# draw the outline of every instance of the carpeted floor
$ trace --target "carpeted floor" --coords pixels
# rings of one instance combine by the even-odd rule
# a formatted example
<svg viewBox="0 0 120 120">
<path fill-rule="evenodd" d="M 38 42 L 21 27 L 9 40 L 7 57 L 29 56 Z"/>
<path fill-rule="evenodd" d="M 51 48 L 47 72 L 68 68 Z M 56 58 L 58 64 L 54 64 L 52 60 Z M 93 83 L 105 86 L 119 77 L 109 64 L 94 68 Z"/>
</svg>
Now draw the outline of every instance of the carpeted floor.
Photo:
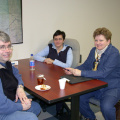
<svg viewBox="0 0 120 120">
<path fill-rule="evenodd" d="M 55 117 L 56 113 L 56 108 L 55 104 L 51 105 L 47 105 L 46 110 L 46 112 L 43 112 L 43 109 L 41 112 L 39 116 L 38 115 L 39 120 L 57 120 L 59 119 Z M 100 113 L 100 108 L 97 106 L 90 104 L 91 108 L 95 114 L 97 119 L 98 120 L 105 120 L 103 117 L 101 111 Z M 67 117 L 66 119 L 66 115 L 62 115 L 64 116 L 59 120 L 71 120 Z M 31 98 L 33 97 L 28 93 L 26 92 L 27 95 Z M 67 104 L 70 109 L 70 102 L 65 103 Z M 37 102 L 40 102 L 38 99 Z M 82 120 L 84 120 L 83 118 Z"/>
<path fill-rule="evenodd" d="M 38 116 L 39 120 L 58 120 L 55 116 L 56 112 L 56 108 L 55 105 L 51 105 L 47 106 L 47 111 L 45 112 L 42 111 L 39 116 L 39 118 Z M 103 117 L 101 111 L 100 113 L 100 108 L 99 107 L 94 105 L 90 105 L 93 111 L 94 111 L 97 118 L 97 120 L 105 120 Z M 69 120 L 69 117 L 68 119 L 64 116 L 63 115 L 62 119 L 59 120 Z M 67 103 L 68 106 L 71 106 L 69 105 L 71 104 Z M 84 119 L 83 118 L 83 120 L 84 120 Z"/>
</svg>

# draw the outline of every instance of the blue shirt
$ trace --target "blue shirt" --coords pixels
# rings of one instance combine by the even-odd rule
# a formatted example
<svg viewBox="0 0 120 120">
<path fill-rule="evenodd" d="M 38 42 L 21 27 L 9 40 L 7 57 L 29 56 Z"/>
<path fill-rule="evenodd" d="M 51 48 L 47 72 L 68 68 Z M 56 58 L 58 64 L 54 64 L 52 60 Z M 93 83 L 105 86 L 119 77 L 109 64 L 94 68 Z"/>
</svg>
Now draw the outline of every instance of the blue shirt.
<svg viewBox="0 0 120 120">
<path fill-rule="evenodd" d="M 120 57 L 118 49 L 117 50 L 114 46 L 113 47 L 111 43 L 102 55 L 101 54 L 100 62 L 99 62 L 97 70 L 95 71 L 92 70 L 94 61 L 95 61 L 95 52 L 96 48 L 95 47 L 91 50 L 89 55 L 87 59 L 82 65 L 76 68 L 81 70 L 81 76 L 95 78 L 93 79 L 98 79 L 108 83 L 108 87 L 102 89 L 101 92 L 103 89 L 103 91 L 111 89 L 120 89 Z"/>
<path fill-rule="evenodd" d="M 73 55 L 72 50 L 70 47 L 67 53 L 67 56 L 66 63 L 64 63 L 56 59 L 54 60 L 53 64 L 64 68 L 71 67 L 73 60 Z M 38 61 L 44 62 L 45 58 L 46 59 L 45 55 L 46 57 L 49 53 L 49 46 L 48 46 L 43 49 L 43 50 L 39 52 L 35 55 L 34 54 L 34 59 Z M 64 51 L 68 45 L 63 45 L 63 49 L 60 51 Z M 56 48 L 53 42 L 52 44 L 54 49 L 56 49 Z"/>
<path fill-rule="evenodd" d="M 0 114 L 8 114 L 12 113 L 16 111 L 22 111 L 23 107 L 22 107 L 21 103 L 16 103 L 13 101 L 7 98 L 4 94 L 2 85 L 1 80 L 0 78 Z M 23 86 L 23 82 L 20 74 L 19 73 L 18 69 L 14 67 L 12 67 L 14 76 L 16 77 L 18 81 L 18 85 L 22 84 Z M 5 66 L 5 64 L 4 63 L 0 63 L 1 65 Z"/>
</svg>

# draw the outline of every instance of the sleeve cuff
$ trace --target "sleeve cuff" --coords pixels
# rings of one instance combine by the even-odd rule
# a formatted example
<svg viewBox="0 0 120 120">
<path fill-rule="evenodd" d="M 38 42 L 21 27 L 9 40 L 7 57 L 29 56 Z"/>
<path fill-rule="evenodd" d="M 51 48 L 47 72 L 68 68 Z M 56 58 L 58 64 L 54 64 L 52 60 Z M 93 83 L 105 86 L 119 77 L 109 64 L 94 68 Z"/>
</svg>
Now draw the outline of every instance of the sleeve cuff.
<svg viewBox="0 0 120 120">
<path fill-rule="evenodd" d="M 16 103 L 16 109 L 20 111 L 24 110 L 23 109 L 22 104 L 20 103 Z"/>
</svg>

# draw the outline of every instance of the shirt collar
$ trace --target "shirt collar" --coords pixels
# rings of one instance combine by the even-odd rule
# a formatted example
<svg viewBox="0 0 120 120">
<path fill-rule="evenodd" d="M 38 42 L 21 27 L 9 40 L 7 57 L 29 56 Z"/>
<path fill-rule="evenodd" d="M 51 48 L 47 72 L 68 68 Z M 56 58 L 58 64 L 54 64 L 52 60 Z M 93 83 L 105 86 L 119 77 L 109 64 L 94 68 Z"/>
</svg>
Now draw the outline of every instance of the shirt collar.
<svg viewBox="0 0 120 120">
<path fill-rule="evenodd" d="M 101 54 L 100 55 L 105 52 L 105 51 L 108 47 L 107 45 L 104 49 L 100 50 L 96 49 L 97 54 Z"/>
<path fill-rule="evenodd" d="M 7 64 L 0 62 L 0 69 L 3 68 L 5 68 L 5 65 Z"/>
<path fill-rule="evenodd" d="M 64 51 L 66 49 L 67 45 L 63 44 L 63 47 L 61 51 Z M 56 49 L 55 45 L 56 44 L 52 43 L 52 48 Z"/>
</svg>

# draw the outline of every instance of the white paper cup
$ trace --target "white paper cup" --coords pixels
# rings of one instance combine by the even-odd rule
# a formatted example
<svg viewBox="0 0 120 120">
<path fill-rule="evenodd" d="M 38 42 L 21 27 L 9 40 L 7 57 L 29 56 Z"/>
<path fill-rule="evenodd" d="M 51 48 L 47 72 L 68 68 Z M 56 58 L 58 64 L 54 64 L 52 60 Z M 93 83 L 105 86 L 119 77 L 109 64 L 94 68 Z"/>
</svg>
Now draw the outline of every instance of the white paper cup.
<svg viewBox="0 0 120 120">
<path fill-rule="evenodd" d="M 66 79 L 59 79 L 59 83 L 60 89 L 65 89 Z"/>
</svg>

